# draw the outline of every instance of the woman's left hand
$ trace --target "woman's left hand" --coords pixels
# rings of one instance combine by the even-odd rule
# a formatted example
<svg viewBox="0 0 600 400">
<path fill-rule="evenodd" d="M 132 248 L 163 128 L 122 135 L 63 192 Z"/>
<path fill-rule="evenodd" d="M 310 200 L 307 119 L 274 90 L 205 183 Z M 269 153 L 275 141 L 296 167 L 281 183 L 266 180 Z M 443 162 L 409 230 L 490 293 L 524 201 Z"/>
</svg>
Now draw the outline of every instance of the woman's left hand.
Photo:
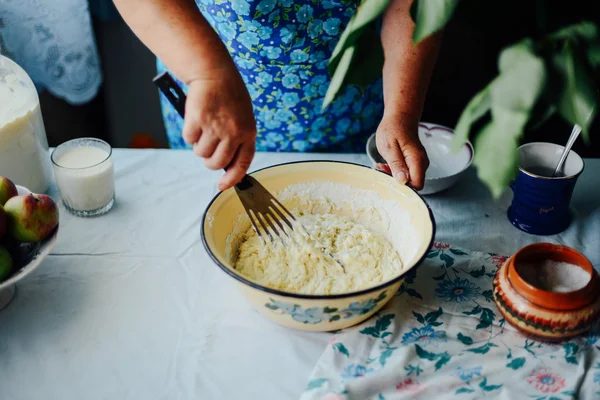
<svg viewBox="0 0 600 400">
<path fill-rule="evenodd" d="M 415 189 L 419 190 L 423 188 L 426 171 L 429 165 L 429 160 L 425 151 L 418 137 L 418 128 L 419 122 L 418 118 L 405 114 L 393 116 L 384 116 L 378 127 L 376 134 L 376 142 L 377 148 L 382 157 L 386 160 L 387 164 L 378 164 L 376 168 L 390 174 L 401 184 L 408 184 Z"/>
</svg>

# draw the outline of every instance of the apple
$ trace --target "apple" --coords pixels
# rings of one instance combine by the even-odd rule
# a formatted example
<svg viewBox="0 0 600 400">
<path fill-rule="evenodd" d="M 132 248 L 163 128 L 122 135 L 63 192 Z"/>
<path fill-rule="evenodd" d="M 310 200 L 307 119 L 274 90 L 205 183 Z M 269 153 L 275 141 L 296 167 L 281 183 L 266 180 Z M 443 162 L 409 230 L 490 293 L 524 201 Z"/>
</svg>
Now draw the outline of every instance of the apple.
<svg viewBox="0 0 600 400">
<path fill-rule="evenodd" d="M 13 270 L 13 263 L 12 258 L 9 252 L 4 248 L 0 246 L 0 282 L 4 281 L 12 274 Z"/>
<path fill-rule="evenodd" d="M 0 177 L 0 206 L 3 206 L 10 198 L 18 195 L 18 191 L 16 187 L 13 182 L 9 179 L 5 177 Z"/>
<path fill-rule="evenodd" d="M 7 225 L 6 218 L 6 214 L 1 204 L 0 207 L 0 238 L 1 240 L 6 232 L 6 223 Z"/>
<path fill-rule="evenodd" d="M 59 219 L 58 208 L 56 204 L 50 196 L 42 194 L 28 194 L 26 195 L 21 195 L 10 198 L 4 206 L 7 218 L 8 233 L 15 239 L 21 242 L 37 242 L 43 240 L 55 229 L 58 224 Z"/>
</svg>

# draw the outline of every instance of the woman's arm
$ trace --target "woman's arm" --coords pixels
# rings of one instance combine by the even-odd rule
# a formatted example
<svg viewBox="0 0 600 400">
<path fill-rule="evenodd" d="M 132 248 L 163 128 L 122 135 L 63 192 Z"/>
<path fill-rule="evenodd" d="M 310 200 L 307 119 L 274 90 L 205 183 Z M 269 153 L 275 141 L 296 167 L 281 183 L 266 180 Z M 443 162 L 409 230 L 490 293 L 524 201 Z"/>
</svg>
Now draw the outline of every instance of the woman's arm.
<svg viewBox="0 0 600 400">
<path fill-rule="evenodd" d="M 115 5 L 126 22 L 145 45 L 181 80 L 189 85 L 183 136 L 187 143 L 193 144 L 195 153 L 203 158 L 206 166 L 215 170 L 231 166 L 218 184 L 221 190 L 231 187 L 243 177 L 250 165 L 254 154 L 256 129 L 251 100 L 242 79 L 225 46 L 197 8 L 193 0 L 114 0 Z"/>
<path fill-rule="evenodd" d="M 430 79 L 436 61 L 441 39 L 441 33 L 436 34 L 424 40 L 415 46 L 412 39 L 413 30 L 415 25 L 410 16 L 411 0 L 392 0 L 384 15 L 381 36 L 385 57 L 383 72 L 384 98 L 385 107 L 384 116 L 377 132 L 377 148 L 387 162 L 393 175 L 403 183 L 407 182 L 418 190 L 423 187 L 425 172 L 429 164 L 426 154 L 418 138 L 418 125 Z"/>
</svg>

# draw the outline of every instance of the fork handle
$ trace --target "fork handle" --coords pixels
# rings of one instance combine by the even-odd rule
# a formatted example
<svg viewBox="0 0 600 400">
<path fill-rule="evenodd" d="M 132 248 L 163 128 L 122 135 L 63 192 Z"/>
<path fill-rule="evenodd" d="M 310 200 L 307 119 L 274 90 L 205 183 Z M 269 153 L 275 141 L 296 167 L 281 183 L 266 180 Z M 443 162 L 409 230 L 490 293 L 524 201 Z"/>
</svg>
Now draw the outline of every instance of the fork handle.
<svg viewBox="0 0 600 400">
<path fill-rule="evenodd" d="M 187 98 L 184 92 L 169 73 L 166 71 L 153 78 L 153 82 L 165 96 L 184 120 L 185 118 L 185 105 Z M 226 172 L 229 166 L 226 166 L 224 169 Z M 245 181 L 245 176 L 242 181 Z"/>
</svg>

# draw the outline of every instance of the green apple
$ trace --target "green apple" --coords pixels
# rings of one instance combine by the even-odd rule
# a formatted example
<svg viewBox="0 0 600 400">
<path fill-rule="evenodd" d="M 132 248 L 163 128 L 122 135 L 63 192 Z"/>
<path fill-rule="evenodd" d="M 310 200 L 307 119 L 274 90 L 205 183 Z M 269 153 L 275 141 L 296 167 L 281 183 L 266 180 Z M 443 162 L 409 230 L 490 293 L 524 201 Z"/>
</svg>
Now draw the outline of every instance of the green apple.
<svg viewBox="0 0 600 400">
<path fill-rule="evenodd" d="M 58 208 L 56 204 L 50 196 L 42 194 L 29 194 L 25 195 L 21 195 L 10 198 L 4 206 L 7 218 L 8 233 L 15 239 L 22 242 L 38 242 L 45 239 L 58 225 L 59 217 Z"/>
<path fill-rule="evenodd" d="M 6 219 L 6 214 L 1 204 L 0 207 L 0 238 L 1 240 L 6 232 L 6 226 L 7 224 Z"/>
<path fill-rule="evenodd" d="M 5 177 L 0 177 L 0 206 L 3 206 L 10 198 L 18 195 L 18 191 L 16 187 L 13 182 L 9 179 Z"/>
<path fill-rule="evenodd" d="M 9 278 L 13 271 L 13 263 L 12 258 L 9 252 L 4 248 L 0 246 L 0 283 L 8 278 Z"/>
</svg>

